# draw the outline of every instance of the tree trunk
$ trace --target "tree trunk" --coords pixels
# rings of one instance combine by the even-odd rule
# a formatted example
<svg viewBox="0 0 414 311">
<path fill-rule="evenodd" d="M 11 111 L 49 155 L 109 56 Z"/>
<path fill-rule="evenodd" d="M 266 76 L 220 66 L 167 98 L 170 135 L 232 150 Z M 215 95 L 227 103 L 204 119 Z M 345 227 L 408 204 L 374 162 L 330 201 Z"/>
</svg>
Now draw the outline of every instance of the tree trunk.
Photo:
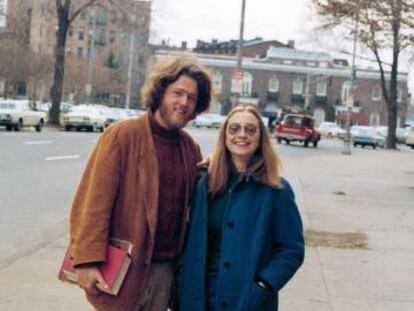
<svg viewBox="0 0 414 311">
<path fill-rule="evenodd" d="M 392 22 L 393 40 L 393 60 L 391 70 L 391 77 L 389 91 L 389 95 L 387 103 L 388 130 L 387 141 L 387 149 L 395 149 L 397 140 L 396 139 L 396 131 L 398 114 L 397 93 L 397 84 L 398 64 L 400 48 L 399 43 L 399 35 L 401 20 L 401 1 L 397 0 L 393 7 L 393 18 Z"/>
<path fill-rule="evenodd" d="M 55 60 L 53 84 L 50 91 L 50 95 L 52 104 L 49 114 L 49 123 L 51 124 L 60 125 L 60 105 L 62 98 L 64 75 L 65 58 L 66 40 L 67 33 L 69 26 L 69 20 L 68 16 L 69 12 L 70 2 L 69 0 L 69 5 L 61 5 L 57 7 L 58 23 L 58 28 L 56 32 Z"/>
</svg>

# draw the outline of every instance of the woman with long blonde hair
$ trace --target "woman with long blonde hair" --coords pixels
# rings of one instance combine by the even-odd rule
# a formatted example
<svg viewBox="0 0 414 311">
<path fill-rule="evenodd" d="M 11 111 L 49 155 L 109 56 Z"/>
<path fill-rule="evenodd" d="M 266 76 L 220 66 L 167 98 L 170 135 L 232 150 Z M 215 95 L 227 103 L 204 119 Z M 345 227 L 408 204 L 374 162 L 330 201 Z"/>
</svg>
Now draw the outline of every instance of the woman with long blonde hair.
<svg viewBox="0 0 414 311">
<path fill-rule="evenodd" d="M 194 311 L 215 310 L 229 310 L 240 311 L 277 310 L 278 302 L 278 293 L 304 261 L 304 244 L 302 224 L 292 189 L 287 181 L 280 176 L 281 160 L 273 148 L 268 132 L 256 108 L 251 105 L 239 105 L 232 109 L 226 118 L 220 130 L 216 147 L 211 157 L 207 174 L 201 178 L 196 187 L 191 214 L 187 242 L 183 253 L 179 261 L 179 271 L 177 279 L 177 290 L 178 310 Z"/>
</svg>

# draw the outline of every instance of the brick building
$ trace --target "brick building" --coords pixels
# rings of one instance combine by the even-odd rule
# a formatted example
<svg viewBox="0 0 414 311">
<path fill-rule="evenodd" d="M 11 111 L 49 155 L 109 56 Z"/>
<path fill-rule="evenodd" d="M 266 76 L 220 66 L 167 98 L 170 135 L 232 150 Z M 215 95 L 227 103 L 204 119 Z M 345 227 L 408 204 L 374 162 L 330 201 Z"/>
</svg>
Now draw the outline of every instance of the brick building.
<svg viewBox="0 0 414 311">
<path fill-rule="evenodd" d="M 324 121 L 333 121 L 344 122 L 344 113 L 347 109 L 346 104 L 349 99 L 351 70 L 347 61 L 333 59 L 328 53 L 306 51 L 283 47 L 282 48 L 270 47 L 265 58 L 243 58 L 243 72 L 242 90 L 239 101 L 249 103 L 257 104 L 264 113 L 270 115 L 280 114 L 282 111 L 305 112 L 312 114 L 316 117 L 318 123 Z M 364 69 L 357 69 L 352 122 L 358 124 L 384 125 L 387 121 L 385 103 L 381 95 L 379 71 Z M 232 90 L 232 74 L 237 64 L 235 56 L 196 54 L 200 61 L 211 69 L 215 85 L 219 91 L 216 102 L 211 107 L 212 112 L 226 113 L 237 98 Z M 407 86 L 407 73 L 399 72 L 398 77 L 398 92 L 399 114 L 398 123 L 404 124 L 409 96 Z M 159 58 L 164 57 L 172 52 L 158 50 L 155 56 Z M 390 75 L 386 72 L 386 78 L 389 79 Z"/>
<path fill-rule="evenodd" d="M 138 90 L 144 80 L 146 69 L 146 61 L 150 52 L 148 45 L 150 20 L 151 2 L 146 0 L 134 1 L 135 7 L 129 10 L 130 14 L 118 7 L 105 5 L 106 1 L 98 1 L 96 5 L 88 7 L 82 11 L 72 23 L 68 31 L 66 47 L 66 56 L 67 64 L 78 67 L 76 73 L 79 79 L 77 86 L 68 80 L 65 86 L 64 99 L 76 99 L 80 100 L 85 97 L 85 87 L 88 63 L 91 55 L 91 46 L 93 46 L 94 74 L 92 81 L 92 92 L 95 97 L 103 98 L 121 104 L 126 93 L 127 69 L 130 60 L 129 53 L 132 33 L 134 37 L 134 46 L 132 58 L 133 65 L 131 102 L 133 106 L 138 107 Z M 55 43 L 55 33 L 57 25 L 55 2 L 50 0 L 18 0 L 11 1 L 8 10 L 13 16 L 20 16 L 19 25 L 25 25 L 24 31 L 27 37 L 26 44 L 31 50 L 39 55 L 53 56 Z M 119 79 L 124 88 L 118 90 L 116 94 L 104 93 L 100 91 L 98 95 L 94 90 L 94 80 L 102 79 L 102 73 L 107 74 L 107 67 L 119 71 Z M 47 99 L 52 77 L 51 73 L 50 79 L 42 85 L 44 96 Z M 72 0 L 73 10 L 83 4 L 84 0 Z M 93 33 L 94 45 L 90 44 Z M 10 27 L 15 27 L 12 20 Z M 120 76 L 122 73 L 125 77 Z"/>
</svg>

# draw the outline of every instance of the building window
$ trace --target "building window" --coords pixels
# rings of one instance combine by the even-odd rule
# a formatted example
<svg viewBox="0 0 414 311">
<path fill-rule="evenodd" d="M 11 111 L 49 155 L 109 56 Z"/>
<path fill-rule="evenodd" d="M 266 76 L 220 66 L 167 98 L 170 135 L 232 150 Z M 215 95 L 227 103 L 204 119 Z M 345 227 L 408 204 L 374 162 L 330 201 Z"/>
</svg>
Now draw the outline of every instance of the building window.
<svg viewBox="0 0 414 311">
<path fill-rule="evenodd" d="M 216 87 L 218 92 L 221 92 L 222 86 L 222 75 L 219 71 L 215 71 L 212 78 L 213 78 L 213 82 L 215 86 Z"/>
<path fill-rule="evenodd" d="M 317 63 L 316 65 L 316 62 L 307 62 L 307 66 L 314 67 L 316 67 Z"/>
<path fill-rule="evenodd" d="M 96 38 L 95 39 L 95 43 L 99 44 L 100 45 L 105 45 L 106 43 L 106 31 L 103 29 L 100 30 Z"/>
<path fill-rule="evenodd" d="M 303 85 L 304 87 L 303 79 L 299 78 L 296 78 L 293 82 L 293 84 L 292 93 L 296 95 L 302 95 L 303 93 Z"/>
<path fill-rule="evenodd" d="M 327 68 L 328 66 L 328 62 L 319 62 L 319 67 L 322 68 Z"/>
<path fill-rule="evenodd" d="M 73 29 L 71 26 L 68 31 L 68 35 L 70 38 L 73 34 Z"/>
<path fill-rule="evenodd" d="M 82 57 L 83 55 L 83 48 L 82 47 L 78 47 L 77 50 L 77 55 L 78 57 Z"/>
<path fill-rule="evenodd" d="M 376 126 L 380 125 L 380 114 L 376 111 L 370 114 L 369 122 L 370 126 Z"/>
<path fill-rule="evenodd" d="M 279 80 L 276 75 L 272 76 L 271 76 L 268 83 L 268 91 L 274 93 L 280 92 L 279 91 Z"/>
<path fill-rule="evenodd" d="M 117 21 L 117 13 L 116 11 L 112 11 L 111 14 L 111 23 L 116 23 Z"/>
<path fill-rule="evenodd" d="M 381 89 L 379 85 L 374 85 L 373 89 L 372 90 L 372 100 L 375 101 L 380 101 L 381 99 Z"/>
<path fill-rule="evenodd" d="M 292 60 L 283 60 L 283 62 L 282 63 L 287 65 L 291 65 L 292 64 Z"/>
<path fill-rule="evenodd" d="M 109 40 L 110 43 L 114 43 L 116 38 L 116 32 L 114 31 L 110 31 Z"/>
<path fill-rule="evenodd" d="M 101 7 L 97 10 L 96 24 L 97 23 L 99 25 L 107 25 L 108 21 L 108 12 L 105 8 Z"/>
<path fill-rule="evenodd" d="M 39 36 L 42 37 L 43 35 L 43 26 L 44 25 L 40 24 L 39 29 Z"/>
<path fill-rule="evenodd" d="M 403 95 L 403 91 L 402 88 L 398 87 L 397 90 L 397 101 L 399 104 L 402 100 Z"/>
<path fill-rule="evenodd" d="M 327 93 L 327 82 L 325 77 L 320 77 L 318 81 L 317 80 L 316 89 L 316 95 L 318 96 L 325 97 Z"/>
<path fill-rule="evenodd" d="M 86 8 L 82 10 L 79 14 L 79 16 L 81 20 L 85 20 L 86 18 L 87 13 Z"/>
<path fill-rule="evenodd" d="M 84 28 L 79 28 L 78 33 L 78 39 L 79 41 L 83 41 L 84 39 Z"/>
</svg>

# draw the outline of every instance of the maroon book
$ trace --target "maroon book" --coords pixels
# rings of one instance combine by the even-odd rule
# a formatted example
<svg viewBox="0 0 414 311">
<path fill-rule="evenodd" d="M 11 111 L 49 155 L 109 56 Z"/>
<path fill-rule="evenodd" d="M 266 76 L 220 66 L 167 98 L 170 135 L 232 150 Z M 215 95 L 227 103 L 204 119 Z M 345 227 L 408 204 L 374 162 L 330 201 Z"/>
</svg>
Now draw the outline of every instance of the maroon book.
<svg viewBox="0 0 414 311">
<path fill-rule="evenodd" d="M 108 286 L 108 289 L 104 289 L 100 288 L 100 290 L 112 295 L 117 295 L 120 289 L 131 262 L 130 255 L 132 246 L 130 242 L 115 239 L 111 239 L 107 247 L 106 260 L 101 264 L 98 267 L 104 279 Z M 72 260 L 69 255 L 69 249 L 68 249 L 63 260 L 61 268 L 59 272 L 59 279 L 62 281 L 67 281 L 77 283 L 75 271 Z"/>
</svg>

